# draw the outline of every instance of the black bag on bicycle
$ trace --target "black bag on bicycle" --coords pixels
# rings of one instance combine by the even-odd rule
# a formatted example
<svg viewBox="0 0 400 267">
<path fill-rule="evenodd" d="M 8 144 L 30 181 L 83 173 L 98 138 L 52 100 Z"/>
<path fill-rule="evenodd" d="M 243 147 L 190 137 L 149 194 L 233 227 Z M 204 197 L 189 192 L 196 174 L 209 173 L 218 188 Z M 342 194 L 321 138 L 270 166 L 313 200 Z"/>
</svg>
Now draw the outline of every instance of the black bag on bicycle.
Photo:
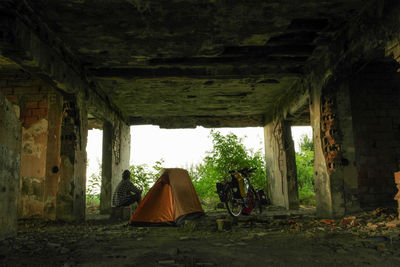
<svg viewBox="0 0 400 267">
<path fill-rule="evenodd" d="M 217 193 L 221 202 L 225 202 L 226 200 L 226 193 L 224 187 L 225 189 L 225 184 L 220 182 L 216 183 L 216 185 Z"/>
</svg>

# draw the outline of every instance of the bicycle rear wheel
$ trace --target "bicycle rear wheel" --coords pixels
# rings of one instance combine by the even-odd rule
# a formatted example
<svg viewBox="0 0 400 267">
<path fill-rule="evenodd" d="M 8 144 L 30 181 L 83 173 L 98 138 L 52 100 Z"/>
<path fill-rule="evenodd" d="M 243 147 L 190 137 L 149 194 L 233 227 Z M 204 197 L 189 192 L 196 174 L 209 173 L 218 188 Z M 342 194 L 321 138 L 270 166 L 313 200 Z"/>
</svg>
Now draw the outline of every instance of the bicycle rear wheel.
<svg viewBox="0 0 400 267">
<path fill-rule="evenodd" d="M 241 214 L 243 206 L 242 205 L 238 200 L 234 198 L 234 194 L 233 193 L 232 188 L 228 188 L 227 191 L 225 205 L 226 203 L 226 207 L 231 216 L 237 217 L 238 216 Z"/>
</svg>

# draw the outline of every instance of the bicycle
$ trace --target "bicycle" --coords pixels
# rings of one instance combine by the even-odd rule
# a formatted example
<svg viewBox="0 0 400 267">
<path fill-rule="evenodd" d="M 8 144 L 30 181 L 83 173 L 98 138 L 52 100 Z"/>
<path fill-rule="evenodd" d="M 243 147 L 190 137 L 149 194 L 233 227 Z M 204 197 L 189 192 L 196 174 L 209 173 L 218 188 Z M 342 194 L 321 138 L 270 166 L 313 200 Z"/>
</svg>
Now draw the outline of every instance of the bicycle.
<svg viewBox="0 0 400 267">
<path fill-rule="evenodd" d="M 249 215 L 254 210 L 258 214 L 262 214 L 262 202 L 259 195 L 255 190 L 250 181 L 249 174 L 255 170 L 255 168 L 251 169 L 246 168 L 241 170 L 235 170 L 229 171 L 231 176 L 231 180 L 227 182 L 223 183 L 217 183 L 216 185 L 218 194 L 221 202 L 224 202 L 226 207 L 228 211 L 232 216 L 236 217 L 242 214 Z"/>
</svg>

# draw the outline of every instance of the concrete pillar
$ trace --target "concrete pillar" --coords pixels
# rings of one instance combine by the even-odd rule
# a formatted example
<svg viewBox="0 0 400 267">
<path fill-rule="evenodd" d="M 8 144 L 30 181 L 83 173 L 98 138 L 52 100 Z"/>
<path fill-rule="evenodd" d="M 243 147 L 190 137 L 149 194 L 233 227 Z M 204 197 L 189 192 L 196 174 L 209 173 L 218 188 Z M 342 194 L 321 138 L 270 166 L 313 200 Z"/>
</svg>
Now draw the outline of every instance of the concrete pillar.
<svg viewBox="0 0 400 267">
<path fill-rule="evenodd" d="M 274 121 L 264 126 L 265 153 L 266 157 L 267 169 L 269 179 L 268 183 L 270 196 L 272 204 L 278 206 L 282 206 L 288 209 L 297 209 L 299 206 L 297 176 L 297 170 L 296 166 L 294 144 L 291 133 L 291 126 L 289 122 L 285 121 Z"/>
<path fill-rule="evenodd" d="M 118 120 L 114 126 L 113 136 L 112 151 L 112 171 L 111 188 L 113 193 L 118 185 L 122 178 L 122 172 L 127 169 L 129 169 L 130 163 L 130 148 L 131 150 L 130 143 L 131 139 L 130 130 L 130 126 L 123 122 Z"/>
<path fill-rule="evenodd" d="M 47 142 L 45 183 L 44 188 L 44 215 L 45 219 L 56 220 L 56 202 L 58 187 L 60 176 L 60 160 L 61 138 L 61 129 L 63 110 L 62 95 L 54 91 L 49 94 L 48 109 L 48 133 Z"/>
<path fill-rule="evenodd" d="M 102 181 L 100 201 L 100 210 L 102 214 L 109 214 L 111 211 L 111 203 L 112 195 L 116 187 L 122 178 L 122 173 L 125 169 L 129 169 L 130 153 L 130 127 L 120 120 L 116 118 L 112 125 L 109 123 L 104 123 L 103 128 L 103 150 L 102 173 Z"/>
<path fill-rule="evenodd" d="M 60 176 L 60 180 L 57 194 L 56 209 L 56 218 L 60 220 L 69 221 L 80 221 L 85 219 L 86 190 L 86 164 L 87 160 L 86 149 L 88 128 L 87 121 L 87 107 L 84 102 L 83 96 L 80 94 L 77 96 L 64 97 L 64 117 L 62 125 L 61 153 Z"/>
<path fill-rule="evenodd" d="M 5 99 L 4 95 L 0 91 L 0 240 L 12 236 L 16 235 L 17 225 L 17 208 L 19 191 L 20 171 L 21 145 L 21 125 L 16 115 L 12 104 Z"/>
<path fill-rule="evenodd" d="M 112 124 L 106 121 L 103 125 L 103 142 L 102 149 L 103 147 L 102 156 L 102 178 L 101 183 L 100 206 L 100 214 L 109 214 L 111 210 L 111 206 L 112 190 L 111 186 L 112 172 L 112 151 L 113 129 Z"/>
</svg>

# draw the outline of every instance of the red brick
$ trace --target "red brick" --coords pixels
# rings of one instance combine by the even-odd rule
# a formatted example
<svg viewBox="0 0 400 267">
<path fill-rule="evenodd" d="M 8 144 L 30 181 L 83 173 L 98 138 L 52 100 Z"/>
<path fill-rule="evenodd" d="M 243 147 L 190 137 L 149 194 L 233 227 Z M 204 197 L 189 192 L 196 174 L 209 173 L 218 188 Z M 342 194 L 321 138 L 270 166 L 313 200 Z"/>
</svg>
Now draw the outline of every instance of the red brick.
<svg viewBox="0 0 400 267">
<path fill-rule="evenodd" d="M 39 102 L 39 108 L 48 108 L 48 103 L 46 102 L 41 101 L 43 102 Z"/>
<path fill-rule="evenodd" d="M 28 102 L 27 104 L 26 102 L 25 108 L 28 109 L 34 109 L 38 108 L 38 103 L 36 102 Z"/>
<path fill-rule="evenodd" d="M 19 93 L 24 93 L 31 94 L 36 93 L 34 94 L 38 93 L 38 88 L 36 87 L 14 87 L 14 90 Z"/>
<path fill-rule="evenodd" d="M 38 120 L 38 118 L 36 117 L 28 117 L 23 120 L 24 124 L 28 124 L 29 125 L 37 122 Z"/>
<path fill-rule="evenodd" d="M 394 174 L 395 178 L 395 182 L 396 184 L 400 184 L 400 172 L 395 172 Z"/>
<path fill-rule="evenodd" d="M 21 115 L 19 115 L 23 118 L 31 117 L 32 114 L 31 109 L 26 109 L 21 111 Z"/>
<path fill-rule="evenodd" d="M 42 116 L 46 116 L 47 114 L 47 109 L 32 109 L 32 116 L 37 116 L 41 117 Z"/>
<path fill-rule="evenodd" d="M 17 97 L 14 95 L 8 95 L 5 97 L 9 100 L 8 101 L 15 103 L 17 102 Z"/>
</svg>

